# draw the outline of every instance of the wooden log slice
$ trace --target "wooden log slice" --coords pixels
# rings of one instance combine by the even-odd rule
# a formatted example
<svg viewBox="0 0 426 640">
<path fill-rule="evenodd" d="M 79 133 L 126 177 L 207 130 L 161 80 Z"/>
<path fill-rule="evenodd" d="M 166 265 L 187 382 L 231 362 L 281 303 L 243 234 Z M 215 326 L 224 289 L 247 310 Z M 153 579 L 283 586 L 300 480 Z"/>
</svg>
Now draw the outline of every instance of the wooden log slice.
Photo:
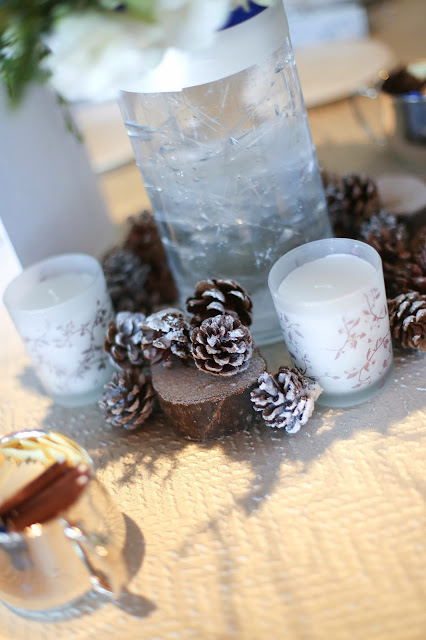
<svg viewBox="0 0 426 640">
<path fill-rule="evenodd" d="M 224 377 L 208 374 L 196 368 L 193 363 L 183 364 L 179 361 L 175 361 L 169 370 L 160 363 L 152 366 L 152 381 L 162 409 L 166 415 L 172 422 L 178 434 L 185 438 L 201 442 L 222 437 L 249 428 L 259 417 L 253 409 L 249 394 L 254 387 L 260 374 L 265 370 L 266 364 L 259 352 L 255 351 L 247 370 L 232 377 Z"/>
</svg>

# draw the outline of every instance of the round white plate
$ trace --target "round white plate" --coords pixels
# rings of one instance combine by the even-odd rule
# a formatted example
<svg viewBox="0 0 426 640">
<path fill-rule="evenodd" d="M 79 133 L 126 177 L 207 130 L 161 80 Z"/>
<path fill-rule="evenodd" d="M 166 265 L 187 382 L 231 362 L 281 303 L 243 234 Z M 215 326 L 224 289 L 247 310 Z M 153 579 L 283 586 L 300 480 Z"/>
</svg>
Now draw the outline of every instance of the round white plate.
<svg viewBox="0 0 426 640">
<path fill-rule="evenodd" d="M 295 51 L 295 57 L 306 107 L 309 108 L 332 102 L 352 95 L 361 87 L 370 86 L 379 80 L 379 71 L 384 70 L 389 70 L 394 60 L 391 50 L 383 42 L 367 38 L 358 40 L 324 43 L 313 46 L 300 48 Z"/>
<path fill-rule="evenodd" d="M 426 186 L 425 182 L 416 176 L 408 174 L 384 174 L 376 178 L 376 184 L 378 189 L 380 200 L 385 210 L 394 215 L 410 215 L 426 209 Z"/>
</svg>

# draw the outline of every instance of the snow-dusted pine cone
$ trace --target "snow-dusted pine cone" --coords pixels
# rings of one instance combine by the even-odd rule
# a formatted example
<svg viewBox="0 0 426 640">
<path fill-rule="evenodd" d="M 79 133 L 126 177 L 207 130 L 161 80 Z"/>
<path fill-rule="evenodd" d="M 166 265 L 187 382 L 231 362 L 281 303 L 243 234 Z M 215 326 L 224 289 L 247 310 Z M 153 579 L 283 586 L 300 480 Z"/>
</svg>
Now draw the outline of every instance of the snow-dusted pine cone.
<svg viewBox="0 0 426 640">
<path fill-rule="evenodd" d="M 104 344 L 104 349 L 109 355 L 112 361 L 118 366 L 123 369 L 137 366 L 142 367 L 144 364 L 144 358 L 141 345 L 142 337 L 142 331 L 140 326 L 145 320 L 145 316 L 142 314 L 127 312 L 119 312 L 114 321 L 109 323 Z"/>
<path fill-rule="evenodd" d="M 246 326 L 250 326 L 252 319 L 252 301 L 249 295 L 243 287 L 235 281 L 225 279 L 214 278 L 198 282 L 193 296 L 187 299 L 187 311 L 193 315 L 191 323 L 198 327 L 206 318 L 227 314 L 237 318 Z"/>
<path fill-rule="evenodd" d="M 114 248 L 103 257 L 102 264 L 108 290 L 110 294 L 114 308 L 116 312 L 122 311 L 141 312 L 145 313 L 150 311 L 146 288 L 146 284 L 149 267 L 143 264 L 137 256 L 128 250 L 120 248 Z"/>
<path fill-rule="evenodd" d="M 247 369 L 253 350 L 253 340 L 248 328 L 236 317 L 227 314 L 205 319 L 199 327 L 195 327 L 191 332 L 192 354 L 196 365 L 199 369 L 208 373 L 224 376 L 233 376 Z"/>
<path fill-rule="evenodd" d="M 161 241 L 157 226 L 153 216 L 146 210 L 137 216 L 130 216 L 128 220 L 129 228 L 123 244 L 124 248 L 130 251 L 139 257 L 142 263 L 151 265 L 154 264 L 160 266 L 166 258 L 164 247 Z"/>
<path fill-rule="evenodd" d="M 379 254 L 382 260 L 387 296 L 392 297 L 406 291 L 413 289 L 413 279 L 417 278 L 419 269 L 414 266 L 412 270 L 412 257 L 409 248 L 409 235 L 405 224 L 398 222 L 396 217 L 385 212 L 381 212 L 371 217 L 361 225 L 358 236 L 362 240 L 373 247 Z"/>
<path fill-rule="evenodd" d="M 402 260 L 395 264 L 384 262 L 383 267 L 387 297 L 392 298 L 404 293 L 412 291 L 416 291 L 421 294 L 426 294 L 426 271 L 422 270 L 418 263 L 413 262 L 414 258 L 413 256 L 406 261 Z"/>
<path fill-rule="evenodd" d="M 389 317 L 391 332 L 395 340 L 404 348 L 411 348 L 426 352 L 426 295 L 422 295 L 418 292 L 412 291 L 398 296 L 388 301 Z"/>
<path fill-rule="evenodd" d="M 162 306 L 171 304 L 176 302 L 178 298 L 178 293 L 175 282 L 167 262 L 166 262 L 160 267 L 152 267 L 147 277 L 147 282 L 146 286 L 152 311 Z"/>
<path fill-rule="evenodd" d="M 167 309 L 152 314 L 145 319 L 141 326 L 143 332 L 142 345 L 145 358 L 153 363 L 163 362 L 164 366 L 171 367 L 173 355 L 185 361 L 190 354 L 190 327 L 189 320 L 179 309 Z"/>
<path fill-rule="evenodd" d="M 163 304 L 169 304 L 176 301 L 178 294 L 174 280 L 168 264 L 166 253 L 154 218 L 148 211 L 143 211 L 138 217 L 129 217 L 128 221 L 130 225 L 127 235 L 124 241 L 124 248 L 132 252 L 140 259 L 142 263 L 149 266 L 146 283 L 146 290 L 149 296 L 152 310 Z"/>
<path fill-rule="evenodd" d="M 134 368 L 114 373 L 111 381 L 105 385 L 103 396 L 99 403 L 100 408 L 106 411 L 106 422 L 115 427 L 120 427 L 128 430 L 132 430 L 142 425 L 153 412 L 155 400 L 155 395 L 152 387 L 150 378 L 144 375 L 140 369 Z"/>
<path fill-rule="evenodd" d="M 328 210 L 335 234 L 339 237 L 355 237 L 361 223 L 372 215 L 378 212 L 380 208 L 380 204 L 377 186 L 371 178 L 355 174 L 349 174 L 340 178 L 335 176 L 324 173 L 324 185 L 327 202 Z"/>
<path fill-rule="evenodd" d="M 426 225 L 419 229 L 419 230 L 412 239 L 410 247 L 413 257 L 414 262 L 419 265 L 420 268 L 426 277 Z"/>
<path fill-rule="evenodd" d="M 322 390 L 319 384 L 303 376 L 298 370 L 282 366 L 275 376 L 265 371 L 258 379 L 258 387 L 251 392 L 251 399 L 255 410 L 262 413 L 262 418 L 269 427 L 283 428 L 289 433 L 295 433 L 306 423 L 312 414 L 315 403 Z"/>
<path fill-rule="evenodd" d="M 373 247 L 381 256 L 384 262 L 396 263 L 402 260 L 407 260 L 410 256 L 410 252 L 408 247 L 409 241 L 409 237 L 406 225 L 398 222 L 396 217 L 381 211 L 380 213 L 371 217 L 361 225 L 358 236 L 362 240 Z"/>
</svg>

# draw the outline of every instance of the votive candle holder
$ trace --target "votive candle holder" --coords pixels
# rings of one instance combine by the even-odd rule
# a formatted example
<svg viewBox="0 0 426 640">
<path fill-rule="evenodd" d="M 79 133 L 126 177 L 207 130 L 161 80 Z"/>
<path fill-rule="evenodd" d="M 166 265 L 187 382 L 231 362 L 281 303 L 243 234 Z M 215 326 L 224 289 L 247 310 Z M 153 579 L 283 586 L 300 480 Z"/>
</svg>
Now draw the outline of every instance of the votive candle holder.
<svg viewBox="0 0 426 640">
<path fill-rule="evenodd" d="M 57 404 L 65 406 L 79 406 L 96 401 L 101 394 L 103 386 L 110 378 L 113 370 L 102 348 L 107 325 L 114 317 L 112 305 L 101 265 L 93 256 L 79 253 L 54 256 L 31 266 L 18 275 L 7 287 L 3 297 L 4 303 L 22 339 L 36 371 L 45 389 Z"/>
<path fill-rule="evenodd" d="M 382 390 L 392 371 L 392 347 L 387 306 L 381 259 L 377 251 L 363 242 L 342 238 L 329 238 L 308 243 L 292 250 L 280 258 L 271 269 L 268 282 L 287 348 L 293 363 L 303 374 L 319 382 L 324 391 L 316 402 L 329 407 L 347 407 L 367 401 Z"/>
</svg>

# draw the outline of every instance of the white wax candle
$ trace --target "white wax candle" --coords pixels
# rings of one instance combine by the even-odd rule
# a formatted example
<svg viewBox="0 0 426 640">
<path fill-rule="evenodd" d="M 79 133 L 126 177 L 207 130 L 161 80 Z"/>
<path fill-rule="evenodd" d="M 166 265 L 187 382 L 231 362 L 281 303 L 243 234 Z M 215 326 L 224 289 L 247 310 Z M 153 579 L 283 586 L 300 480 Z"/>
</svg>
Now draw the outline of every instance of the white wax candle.
<svg viewBox="0 0 426 640">
<path fill-rule="evenodd" d="M 340 304 L 340 299 L 355 291 L 369 287 L 371 283 L 377 280 L 376 270 L 371 264 L 354 255 L 342 254 L 333 254 L 305 264 L 297 268 L 284 279 L 279 288 L 278 293 L 284 297 L 289 304 L 299 304 L 303 306 L 308 306 L 312 304 L 327 302 L 338 299 Z"/>
<path fill-rule="evenodd" d="M 32 310 L 48 308 L 66 301 L 72 298 L 77 294 L 87 288 L 94 279 L 92 275 L 84 273 L 72 273 L 65 274 L 44 280 L 38 283 L 30 290 L 25 293 L 20 301 L 20 309 Z"/>
<path fill-rule="evenodd" d="M 386 298 L 381 271 L 377 270 L 367 261 L 351 254 L 333 254 L 304 264 L 287 275 L 278 288 L 277 308 L 286 343 L 293 361 L 303 372 L 319 381 L 326 394 L 348 394 L 377 383 L 385 376 L 391 365 L 391 347 Z"/>
</svg>

